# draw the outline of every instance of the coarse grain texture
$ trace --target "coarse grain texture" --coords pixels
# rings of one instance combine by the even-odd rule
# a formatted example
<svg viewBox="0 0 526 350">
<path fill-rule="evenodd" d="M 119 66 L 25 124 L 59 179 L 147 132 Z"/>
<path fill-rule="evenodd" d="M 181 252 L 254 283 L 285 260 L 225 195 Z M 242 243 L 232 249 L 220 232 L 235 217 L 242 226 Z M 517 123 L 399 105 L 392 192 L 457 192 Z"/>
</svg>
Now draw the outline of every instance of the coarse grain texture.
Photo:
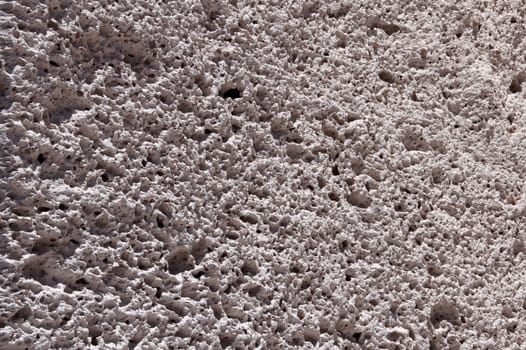
<svg viewBox="0 0 526 350">
<path fill-rule="evenodd" d="M 20 0 L 0 2 L 0 342 L 1 350 L 58 349 L 521 349 L 526 340 L 525 242 L 526 176 L 526 1 L 278 1 Z"/>
</svg>

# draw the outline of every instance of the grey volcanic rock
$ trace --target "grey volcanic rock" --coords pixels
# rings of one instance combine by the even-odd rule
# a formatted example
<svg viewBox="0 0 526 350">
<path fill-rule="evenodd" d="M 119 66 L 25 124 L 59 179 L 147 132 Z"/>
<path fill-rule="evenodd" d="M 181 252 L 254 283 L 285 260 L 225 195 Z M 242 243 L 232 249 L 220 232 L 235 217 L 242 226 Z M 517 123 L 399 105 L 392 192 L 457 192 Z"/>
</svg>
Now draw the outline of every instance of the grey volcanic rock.
<svg viewBox="0 0 526 350">
<path fill-rule="evenodd" d="M 526 172 L 526 56 L 526 6 L 520 1 L 267 1 L 238 0 L 164 1 L 0 0 L 0 349 L 315 349 L 520 349 L 526 341 L 525 237 L 526 196 L 523 189 Z"/>
</svg>

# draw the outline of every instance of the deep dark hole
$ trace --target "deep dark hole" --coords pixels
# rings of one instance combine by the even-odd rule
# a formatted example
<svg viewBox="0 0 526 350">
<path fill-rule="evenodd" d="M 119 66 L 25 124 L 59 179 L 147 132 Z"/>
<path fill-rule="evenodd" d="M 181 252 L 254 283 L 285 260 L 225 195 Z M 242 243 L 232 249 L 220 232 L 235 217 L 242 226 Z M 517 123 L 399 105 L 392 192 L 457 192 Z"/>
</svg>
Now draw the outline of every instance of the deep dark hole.
<svg viewBox="0 0 526 350">
<path fill-rule="evenodd" d="M 58 207 L 60 210 L 66 210 L 68 207 L 66 204 L 62 203 L 60 203 Z"/>
<path fill-rule="evenodd" d="M 516 23 L 517 21 L 516 17 L 512 17 L 510 21 L 512 23 Z"/>
<path fill-rule="evenodd" d="M 334 165 L 332 169 L 332 174 L 335 176 L 339 175 L 339 173 L 340 175 L 339 170 L 337 165 Z"/>
<path fill-rule="evenodd" d="M 59 64 L 56 62 L 52 60 L 51 61 L 50 59 L 49 64 L 55 67 L 59 67 Z"/>
<path fill-rule="evenodd" d="M 96 337 L 92 337 L 91 344 L 95 346 L 98 345 L 98 342 Z"/>
<path fill-rule="evenodd" d="M 37 161 L 41 164 L 46 160 L 45 156 L 43 154 L 39 154 L 37 157 Z"/>
<path fill-rule="evenodd" d="M 205 274 L 204 273 L 203 271 L 196 271 L 198 272 L 194 272 L 193 275 L 196 279 L 198 279 Z"/>
<path fill-rule="evenodd" d="M 353 334 L 352 337 L 354 342 L 359 342 L 359 340 L 362 334 L 361 332 L 357 332 Z"/>
<path fill-rule="evenodd" d="M 106 174 L 108 173 L 103 173 L 101 176 L 101 178 L 103 182 L 107 182 L 109 179 L 108 175 Z"/>
<path fill-rule="evenodd" d="M 238 125 L 233 124 L 232 127 L 232 131 L 235 133 L 239 132 L 241 129 L 242 128 Z"/>
<path fill-rule="evenodd" d="M 232 89 L 229 89 L 224 92 L 222 97 L 226 99 L 226 98 L 230 98 L 234 99 L 242 97 L 241 96 L 241 92 L 239 89 L 235 88 L 230 88 Z"/>
<path fill-rule="evenodd" d="M 156 219 L 158 227 L 161 228 L 165 227 L 164 226 L 164 224 L 161 218 L 157 217 Z"/>
</svg>

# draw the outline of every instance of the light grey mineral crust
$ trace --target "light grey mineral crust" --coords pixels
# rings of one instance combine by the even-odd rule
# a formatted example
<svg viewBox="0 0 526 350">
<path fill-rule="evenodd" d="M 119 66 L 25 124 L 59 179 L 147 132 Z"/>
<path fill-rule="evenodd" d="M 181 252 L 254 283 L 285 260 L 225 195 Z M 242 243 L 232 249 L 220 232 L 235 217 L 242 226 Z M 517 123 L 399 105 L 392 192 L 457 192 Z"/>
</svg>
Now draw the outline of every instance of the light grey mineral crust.
<svg viewBox="0 0 526 350">
<path fill-rule="evenodd" d="M 522 0 L 469 1 L 277 0 L 99 0 L 0 0 L 0 350 L 95 349 L 362 349 L 417 350 L 526 349 L 526 2 Z"/>
</svg>

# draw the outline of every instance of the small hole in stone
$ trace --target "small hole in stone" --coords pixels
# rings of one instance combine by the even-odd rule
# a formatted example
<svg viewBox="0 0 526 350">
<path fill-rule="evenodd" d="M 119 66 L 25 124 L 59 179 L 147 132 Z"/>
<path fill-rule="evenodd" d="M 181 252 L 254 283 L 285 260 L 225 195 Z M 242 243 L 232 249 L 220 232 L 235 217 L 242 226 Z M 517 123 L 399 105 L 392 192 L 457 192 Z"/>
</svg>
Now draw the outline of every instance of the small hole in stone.
<svg viewBox="0 0 526 350">
<path fill-rule="evenodd" d="M 460 320 L 460 316 L 458 308 L 454 304 L 446 302 L 440 302 L 432 306 L 430 316 L 430 320 L 432 324 L 436 327 L 440 322 L 444 320 L 454 325 L 458 324 Z"/>
<path fill-rule="evenodd" d="M 517 21 L 516 17 L 511 17 L 510 22 L 513 23 L 517 23 Z"/>
<path fill-rule="evenodd" d="M 362 334 L 361 332 L 357 332 L 352 335 L 352 341 L 356 343 L 358 343 Z"/>
<path fill-rule="evenodd" d="M 197 272 L 193 272 L 192 275 L 197 279 L 198 279 L 204 275 L 205 274 L 204 271 L 195 271 Z"/>
<path fill-rule="evenodd" d="M 360 208 L 368 208 L 371 204 L 372 200 L 367 196 L 358 192 L 351 192 L 350 194 L 346 196 L 346 199 L 349 204 L 356 206 Z"/>
<path fill-rule="evenodd" d="M 103 173 L 101 176 L 101 178 L 103 182 L 107 182 L 109 179 L 108 175 L 106 174 L 108 173 Z"/>
<path fill-rule="evenodd" d="M 236 133 L 240 131 L 242 127 L 240 125 L 236 124 L 232 124 L 232 130 L 235 134 Z"/>
<path fill-rule="evenodd" d="M 181 101 L 178 106 L 178 109 L 183 113 L 188 113 L 193 112 L 194 108 L 193 109 L 193 105 L 191 102 L 184 100 L 186 101 Z"/>
<path fill-rule="evenodd" d="M 58 207 L 60 210 L 67 210 L 68 208 L 68 206 L 66 204 L 62 203 L 60 203 Z"/>
<path fill-rule="evenodd" d="M 522 88 L 520 82 L 516 79 L 514 78 L 511 83 L 509 87 L 509 91 L 512 93 L 518 93 L 522 91 Z"/>
<path fill-rule="evenodd" d="M 333 192 L 330 192 L 328 195 L 329 198 L 333 201 L 339 201 L 339 197 L 337 193 Z"/>
<path fill-rule="evenodd" d="M 396 80 L 394 75 L 390 72 L 386 70 L 381 70 L 378 74 L 378 76 L 381 80 L 386 82 L 389 83 L 394 83 Z"/>
<path fill-rule="evenodd" d="M 517 328 L 517 323 L 516 325 L 515 323 L 507 327 L 507 331 L 510 333 L 511 333 L 515 332 Z"/>
<path fill-rule="evenodd" d="M 246 260 L 241 267 L 241 272 L 246 275 L 250 275 L 252 276 L 256 275 L 259 271 L 259 268 L 256 261 L 254 260 Z"/>
<path fill-rule="evenodd" d="M 37 161 L 41 164 L 46 160 L 45 156 L 43 154 L 39 154 L 37 157 Z"/>
<path fill-rule="evenodd" d="M 76 284 L 86 285 L 89 283 L 84 279 L 86 278 L 80 278 L 75 281 Z"/>
<path fill-rule="evenodd" d="M 300 269 L 299 266 L 295 265 L 293 265 L 292 267 L 291 265 L 290 271 L 293 273 L 300 273 Z"/>
<path fill-rule="evenodd" d="M 332 173 L 335 177 L 336 176 L 340 175 L 340 173 L 337 165 L 334 165 L 332 168 Z"/>
<path fill-rule="evenodd" d="M 429 264 L 427 268 L 428 273 L 433 276 L 436 277 L 440 276 L 442 273 L 442 269 L 438 266 L 435 264 Z"/>
<path fill-rule="evenodd" d="M 241 92 L 239 89 L 235 88 L 231 88 L 229 89 L 228 89 L 221 94 L 221 97 L 226 98 L 224 99 L 229 98 L 234 99 L 242 97 L 241 96 Z"/>
<path fill-rule="evenodd" d="M 349 186 L 352 186 L 354 183 L 354 179 L 352 178 L 347 178 L 343 181 Z"/>
</svg>

